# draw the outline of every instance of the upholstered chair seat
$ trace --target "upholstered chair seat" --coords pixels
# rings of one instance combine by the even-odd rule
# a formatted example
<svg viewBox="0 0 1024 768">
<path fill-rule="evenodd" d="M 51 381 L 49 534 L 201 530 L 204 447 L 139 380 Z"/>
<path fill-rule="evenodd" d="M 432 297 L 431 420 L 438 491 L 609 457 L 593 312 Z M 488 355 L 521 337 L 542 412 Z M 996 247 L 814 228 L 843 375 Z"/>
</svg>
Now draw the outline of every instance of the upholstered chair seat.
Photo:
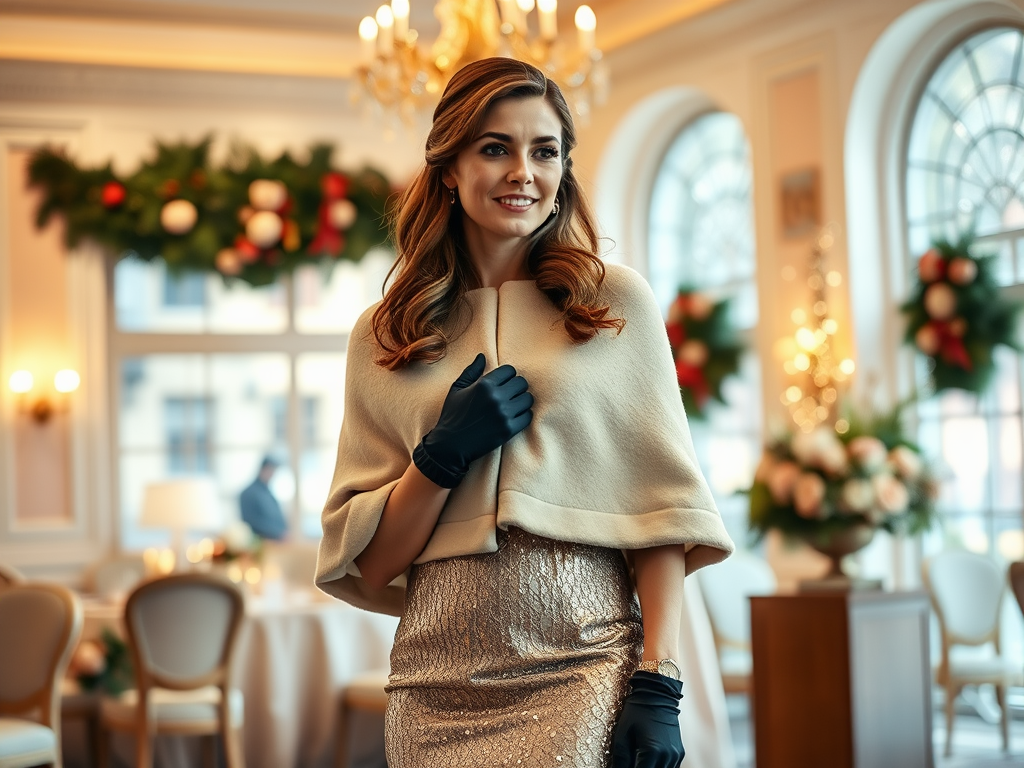
<svg viewBox="0 0 1024 768">
<path fill-rule="evenodd" d="M 56 735 L 52 729 L 34 722 L 15 718 L 0 718 L 0 768 L 22 768 L 55 763 L 58 754 Z"/>
</svg>

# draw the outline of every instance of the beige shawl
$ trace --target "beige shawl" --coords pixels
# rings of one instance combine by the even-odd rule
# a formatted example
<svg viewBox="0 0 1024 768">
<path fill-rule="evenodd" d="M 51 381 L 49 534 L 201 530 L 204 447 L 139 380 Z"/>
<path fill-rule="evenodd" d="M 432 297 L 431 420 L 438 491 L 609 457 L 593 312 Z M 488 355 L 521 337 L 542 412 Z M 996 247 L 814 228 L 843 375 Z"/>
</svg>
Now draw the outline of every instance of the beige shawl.
<svg viewBox="0 0 1024 768">
<path fill-rule="evenodd" d="M 695 457 L 663 321 L 647 281 L 628 267 L 609 264 L 601 293 L 613 316 L 626 318 L 623 332 L 605 331 L 584 344 L 574 344 L 567 335 L 558 311 L 532 281 L 515 281 L 467 292 L 466 329 L 451 343 L 443 360 L 390 371 L 373 363 L 379 351 L 370 327 L 373 306 L 358 319 L 348 346 L 344 416 L 333 483 L 324 509 L 316 584 L 327 593 L 367 609 L 400 615 L 403 609 L 404 576 L 382 590 L 372 589 L 360 578 L 354 559 L 372 538 L 389 495 L 409 465 L 413 449 L 435 423 L 450 385 L 479 352 L 486 354 L 488 370 L 507 362 L 526 378 L 535 399 L 532 425 L 498 449 L 474 463 L 462 483 L 450 494 L 430 540 L 416 562 L 496 551 L 496 529 L 514 526 L 553 539 L 629 550 L 667 544 L 686 544 L 688 573 L 723 559 L 734 549 Z"/>
</svg>

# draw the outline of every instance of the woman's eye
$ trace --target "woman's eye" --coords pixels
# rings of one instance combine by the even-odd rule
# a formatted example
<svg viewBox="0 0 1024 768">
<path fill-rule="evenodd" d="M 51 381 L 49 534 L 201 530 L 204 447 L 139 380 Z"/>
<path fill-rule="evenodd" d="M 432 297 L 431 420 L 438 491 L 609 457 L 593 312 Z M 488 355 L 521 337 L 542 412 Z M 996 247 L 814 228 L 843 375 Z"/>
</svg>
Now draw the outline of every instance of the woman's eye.
<svg viewBox="0 0 1024 768">
<path fill-rule="evenodd" d="M 559 153 L 557 148 L 549 146 L 541 147 L 537 150 L 539 156 L 544 159 L 554 159 L 558 157 Z"/>
<path fill-rule="evenodd" d="M 495 156 L 500 155 L 505 153 L 505 149 L 502 145 L 498 144 L 489 144 L 482 148 L 482 153 L 486 155 Z"/>
</svg>

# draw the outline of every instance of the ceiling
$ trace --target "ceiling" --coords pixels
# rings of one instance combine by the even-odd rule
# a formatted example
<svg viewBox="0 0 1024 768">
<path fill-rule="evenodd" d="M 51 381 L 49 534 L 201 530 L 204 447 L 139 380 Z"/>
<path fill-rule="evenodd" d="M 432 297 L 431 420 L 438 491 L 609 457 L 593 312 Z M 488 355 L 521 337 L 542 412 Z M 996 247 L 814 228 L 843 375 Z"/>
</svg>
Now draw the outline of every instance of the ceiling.
<svg viewBox="0 0 1024 768">
<path fill-rule="evenodd" d="M 127 0 L 0 0 L 0 59 L 70 62 L 106 65 L 241 72 L 322 77 L 349 77 L 359 60 L 359 43 L 356 31 L 360 18 L 374 13 L 381 0 Z M 733 0 L 588 0 L 598 17 L 597 45 L 607 52 Z M 425 40 L 432 40 L 440 31 L 431 0 L 411 0 L 411 24 Z M 576 2 L 563 2 L 558 9 L 559 25 L 563 33 L 572 29 Z"/>
</svg>

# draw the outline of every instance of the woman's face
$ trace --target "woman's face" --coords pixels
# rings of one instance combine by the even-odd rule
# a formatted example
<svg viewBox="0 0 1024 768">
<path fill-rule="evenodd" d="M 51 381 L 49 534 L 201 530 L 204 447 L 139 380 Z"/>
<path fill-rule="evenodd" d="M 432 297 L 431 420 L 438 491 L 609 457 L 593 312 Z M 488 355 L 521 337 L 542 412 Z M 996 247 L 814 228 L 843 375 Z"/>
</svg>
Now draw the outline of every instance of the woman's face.
<svg viewBox="0 0 1024 768">
<path fill-rule="evenodd" d="M 459 154 L 454 163 L 444 174 L 443 180 L 448 187 L 455 187 L 464 213 L 463 226 L 471 253 L 477 248 L 489 249 L 525 239 L 544 223 L 551 214 L 562 175 L 563 161 L 561 154 L 562 129 L 558 115 L 544 97 L 502 98 L 490 107 L 478 133 Z"/>
</svg>

